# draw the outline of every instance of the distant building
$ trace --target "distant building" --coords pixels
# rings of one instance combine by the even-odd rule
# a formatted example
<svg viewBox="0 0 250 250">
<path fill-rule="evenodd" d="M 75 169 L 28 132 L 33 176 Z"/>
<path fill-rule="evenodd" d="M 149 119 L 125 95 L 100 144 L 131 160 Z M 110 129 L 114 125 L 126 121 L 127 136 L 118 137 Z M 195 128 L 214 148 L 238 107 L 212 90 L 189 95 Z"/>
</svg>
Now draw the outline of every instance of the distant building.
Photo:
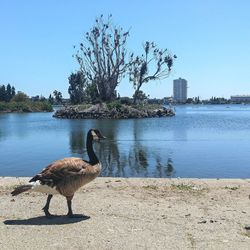
<svg viewBox="0 0 250 250">
<path fill-rule="evenodd" d="M 180 78 L 173 81 L 173 97 L 174 101 L 183 103 L 186 102 L 187 98 L 187 80 Z"/>
<path fill-rule="evenodd" d="M 231 102 L 250 102 L 250 95 L 234 95 L 232 96 L 231 97 Z"/>
</svg>

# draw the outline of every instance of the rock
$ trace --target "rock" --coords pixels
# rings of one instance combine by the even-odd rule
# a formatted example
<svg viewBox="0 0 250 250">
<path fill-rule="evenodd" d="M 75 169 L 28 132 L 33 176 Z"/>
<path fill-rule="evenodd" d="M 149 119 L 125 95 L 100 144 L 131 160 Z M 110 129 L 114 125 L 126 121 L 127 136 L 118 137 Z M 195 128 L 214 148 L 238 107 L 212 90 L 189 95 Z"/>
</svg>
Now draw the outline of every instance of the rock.
<svg viewBox="0 0 250 250">
<path fill-rule="evenodd" d="M 250 230 L 250 224 L 246 225 L 245 224 L 245 229 L 248 230 Z"/>
<path fill-rule="evenodd" d="M 198 224 L 204 224 L 208 221 L 205 220 L 201 220 L 203 221 L 199 221 Z"/>
</svg>

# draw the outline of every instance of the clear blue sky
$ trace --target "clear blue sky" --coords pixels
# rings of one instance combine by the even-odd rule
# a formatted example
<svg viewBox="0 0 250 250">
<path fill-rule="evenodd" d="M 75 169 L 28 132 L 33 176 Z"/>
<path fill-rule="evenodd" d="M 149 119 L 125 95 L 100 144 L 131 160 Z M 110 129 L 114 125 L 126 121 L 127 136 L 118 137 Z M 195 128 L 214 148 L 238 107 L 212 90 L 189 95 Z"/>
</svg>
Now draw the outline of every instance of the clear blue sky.
<svg viewBox="0 0 250 250">
<path fill-rule="evenodd" d="M 153 41 L 161 47 L 166 48 L 178 56 L 173 69 L 172 75 L 168 78 L 159 82 L 150 83 L 141 89 L 152 97 L 162 97 L 172 95 L 172 80 L 179 77 L 187 79 L 189 87 L 188 92 L 189 97 L 199 96 L 203 99 L 213 96 L 222 96 L 228 98 L 234 94 L 250 94 L 250 1 L 246 0 L 178 0 L 174 1 L 162 0 L 135 0 L 131 1 L 107 0 L 100 1 L 56 0 L 0 0 L 0 85 L 9 83 L 31 96 L 37 94 L 47 96 L 55 89 L 59 90 L 67 97 L 68 82 L 67 77 L 79 68 L 72 55 L 75 51 L 72 45 L 78 45 L 83 39 L 84 32 L 88 31 L 94 23 L 95 18 L 101 14 L 107 15 L 112 13 L 114 23 L 119 25 L 125 29 L 131 28 L 130 33 L 128 48 L 136 53 L 141 53 L 141 46 L 144 41 Z M 122 96 L 131 96 L 133 89 L 130 83 L 124 81 L 119 86 L 118 90 Z"/>
</svg>

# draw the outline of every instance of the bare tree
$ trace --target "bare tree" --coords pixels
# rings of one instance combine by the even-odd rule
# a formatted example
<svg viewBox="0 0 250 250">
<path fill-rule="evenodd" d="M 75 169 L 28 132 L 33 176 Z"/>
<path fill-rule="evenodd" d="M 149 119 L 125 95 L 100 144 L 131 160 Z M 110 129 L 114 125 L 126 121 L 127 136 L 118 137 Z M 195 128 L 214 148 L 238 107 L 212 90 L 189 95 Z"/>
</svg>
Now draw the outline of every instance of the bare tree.
<svg viewBox="0 0 250 250">
<path fill-rule="evenodd" d="M 126 42 L 129 35 L 129 31 L 124 32 L 122 28 L 113 25 L 111 21 L 111 14 L 105 22 L 102 14 L 100 17 L 95 20 L 95 23 L 91 30 L 85 34 L 85 43 L 80 43 L 80 47 L 75 56 L 80 66 L 80 69 L 90 82 L 95 85 L 102 101 L 108 101 L 113 99 L 117 96 L 115 90 L 117 86 L 127 69 L 128 63 L 126 63 Z"/>
<path fill-rule="evenodd" d="M 134 98 L 134 104 L 138 98 L 140 91 L 141 86 L 145 83 L 149 82 L 151 80 L 160 80 L 165 78 L 169 76 L 173 63 L 174 59 L 177 58 L 175 55 L 172 56 L 167 49 L 160 49 L 152 42 L 147 42 L 143 45 L 144 53 L 140 56 L 136 56 L 134 59 L 134 54 L 131 54 L 130 58 L 129 69 L 129 80 L 132 82 L 135 89 Z"/>
</svg>

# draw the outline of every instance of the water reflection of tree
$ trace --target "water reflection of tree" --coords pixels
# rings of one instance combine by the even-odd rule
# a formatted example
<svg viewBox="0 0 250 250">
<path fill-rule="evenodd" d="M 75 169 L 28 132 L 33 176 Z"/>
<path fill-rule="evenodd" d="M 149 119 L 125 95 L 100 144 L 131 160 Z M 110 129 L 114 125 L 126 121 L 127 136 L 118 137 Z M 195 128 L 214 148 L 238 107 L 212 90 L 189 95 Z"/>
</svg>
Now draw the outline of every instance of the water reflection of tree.
<svg viewBox="0 0 250 250">
<path fill-rule="evenodd" d="M 101 176 L 117 176 L 125 177 L 126 175 L 125 168 L 127 164 L 125 155 L 120 153 L 120 152 L 117 140 L 117 131 L 119 131 L 119 121 L 106 121 L 103 123 L 107 126 L 102 126 L 101 132 L 107 137 L 107 140 L 106 140 L 101 143 L 96 145 L 96 149 L 101 162 L 102 162 L 102 171 Z M 98 120 L 97 123 L 97 127 L 99 127 L 98 124 Z"/>
<path fill-rule="evenodd" d="M 101 176 L 126 176 L 125 169 L 127 163 L 125 155 L 121 155 L 119 149 L 117 141 L 117 123 L 113 121 L 103 121 L 95 120 L 90 126 L 100 129 L 100 130 L 107 139 L 99 143 L 94 143 L 94 147 L 99 158 L 102 164 L 102 171 Z M 90 127 L 84 130 L 83 121 L 72 121 L 71 125 L 70 136 L 70 149 L 72 154 L 76 156 L 81 158 L 88 159 L 87 155 L 86 142 L 86 133 Z"/>
<path fill-rule="evenodd" d="M 173 177 L 175 174 L 175 172 L 173 164 L 172 158 L 169 157 L 167 161 L 167 163 L 163 164 L 161 162 L 159 157 L 156 157 L 156 170 L 154 175 L 156 176 L 154 177 Z"/>
<path fill-rule="evenodd" d="M 71 153 L 74 154 L 79 155 L 79 157 L 84 157 L 86 152 L 85 143 L 85 133 L 84 128 L 82 123 L 78 121 L 71 121 L 70 124 L 70 130 L 69 141 Z"/>
<path fill-rule="evenodd" d="M 167 162 L 163 162 L 159 154 L 155 152 L 151 152 L 151 148 L 147 141 L 145 143 L 145 137 L 139 121 L 133 121 L 133 141 L 119 141 L 119 131 L 125 127 L 120 125 L 123 121 L 101 121 L 97 120 L 90 123 L 86 129 L 83 121 L 72 121 L 70 129 L 70 149 L 73 155 L 84 159 L 88 159 L 85 143 L 86 143 L 86 133 L 90 127 L 96 127 L 108 138 L 100 143 L 95 143 L 94 147 L 99 158 L 102 164 L 102 171 L 101 176 L 118 176 L 122 177 L 133 176 L 142 176 L 146 177 L 150 176 L 159 177 L 172 177 L 175 173 L 171 157 L 168 158 Z"/>
<path fill-rule="evenodd" d="M 85 139 L 84 132 L 82 131 L 71 131 L 70 138 L 70 142 L 71 152 L 74 154 L 78 154 L 83 156 L 85 149 Z"/>
<path fill-rule="evenodd" d="M 140 125 L 138 120 L 134 120 L 133 123 L 133 134 L 134 138 L 133 145 L 130 149 L 128 159 L 129 168 L 131 173 L 128 175 L 133 176 L 142 176 L 147 177 L 148 175 L 148 169 L 149 165 L 148 160 L 148 148 L 141 143 L 141 141 L 143 137 L 143 130 Z"/>
<path fill-rule="evenodd" d="M 4 139 L 4 134 L 1 130 L 0 128 L 0 141 Z"/>
</svg>

